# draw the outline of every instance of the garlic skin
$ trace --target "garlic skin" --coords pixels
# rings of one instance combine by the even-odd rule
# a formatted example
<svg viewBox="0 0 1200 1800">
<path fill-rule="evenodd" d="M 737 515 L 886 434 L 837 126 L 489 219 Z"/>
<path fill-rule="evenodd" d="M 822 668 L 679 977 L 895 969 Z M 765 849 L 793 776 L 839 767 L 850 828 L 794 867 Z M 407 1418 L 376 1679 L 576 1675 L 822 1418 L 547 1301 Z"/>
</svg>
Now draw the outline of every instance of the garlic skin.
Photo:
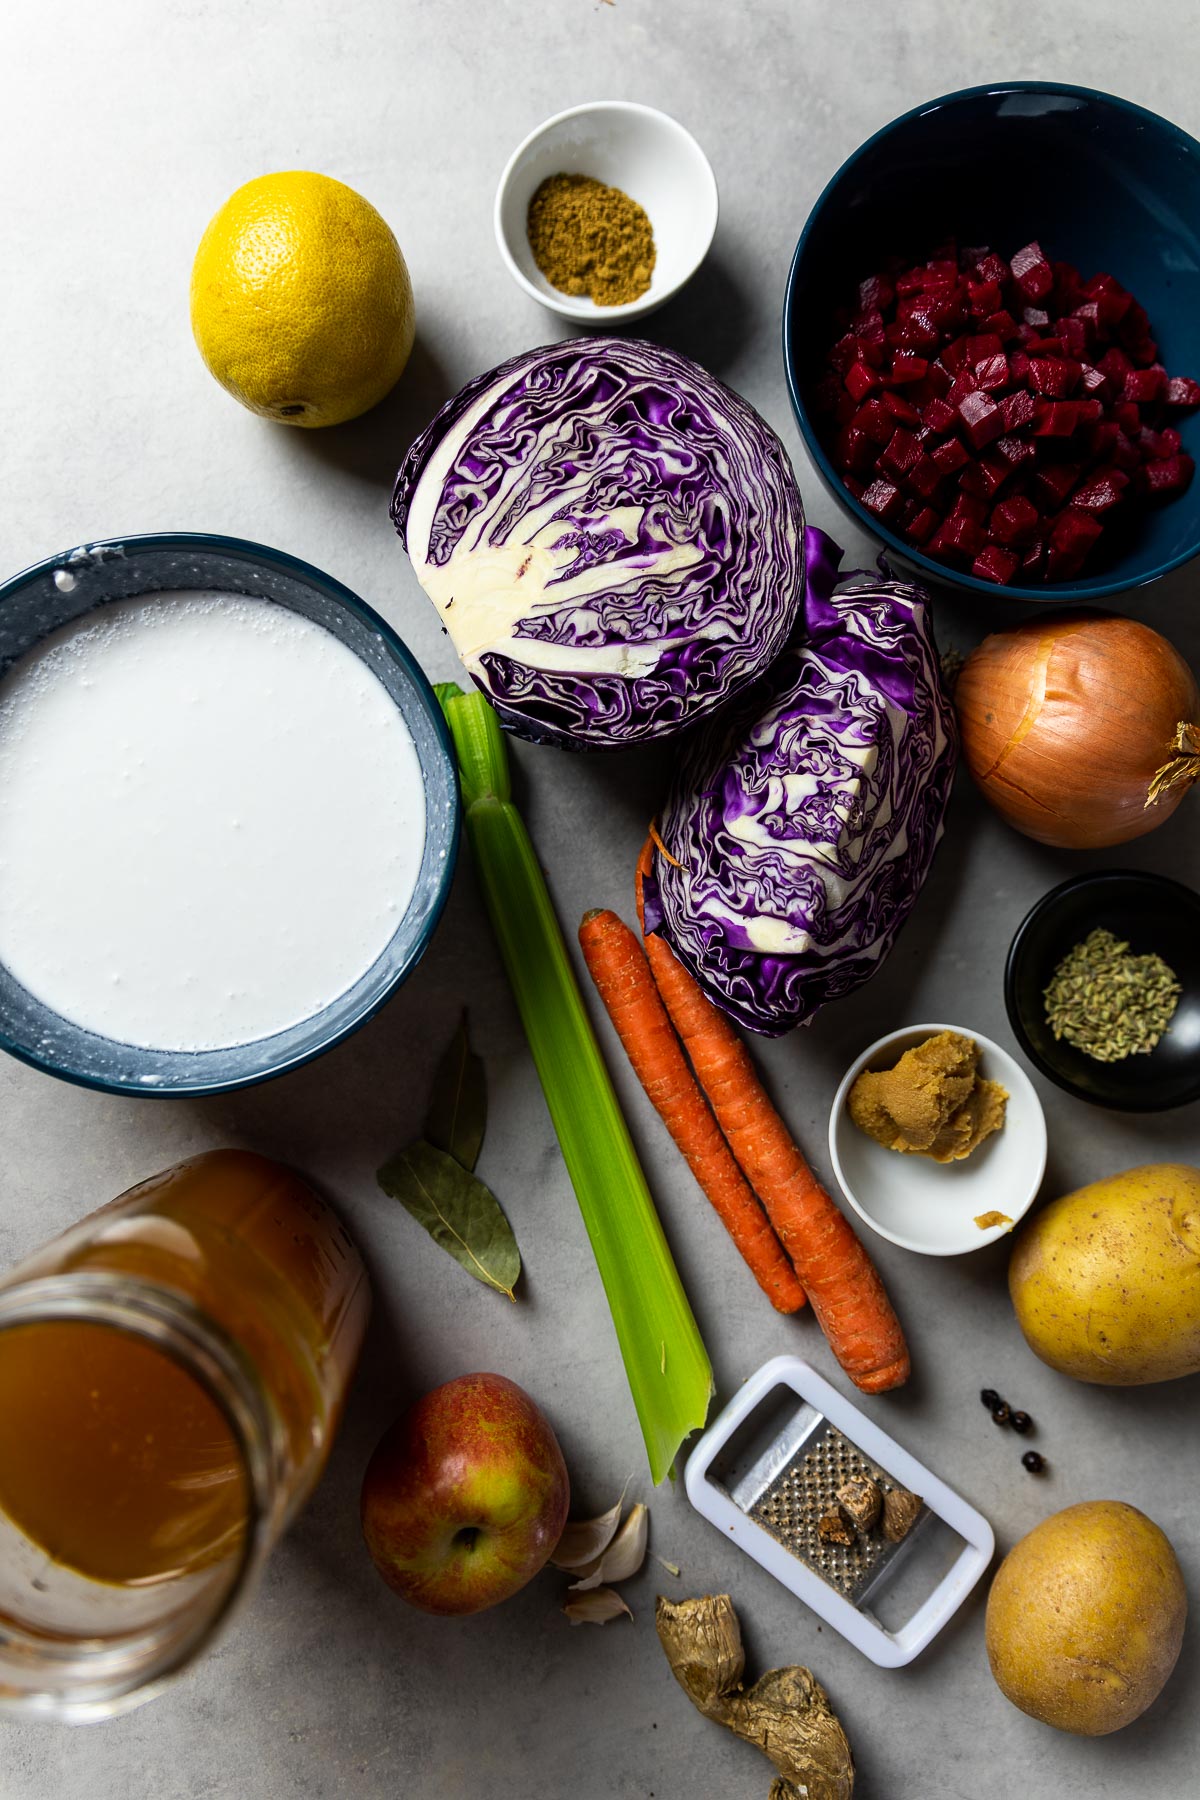
<svg viewBox="0 0 1200 1800">
<path fill-rule="evenodd" d="M 567 1600 L 562 1609 L 573 1625 L 589 1622 L 603 1624 L 623 1615 L 632 1619 L 633 1615 L 624 1600 L 611 1588 L 598 1587 L 580 1595 L 574 1587 L 570 1591 L 578 1597 Z"/>
</svg>

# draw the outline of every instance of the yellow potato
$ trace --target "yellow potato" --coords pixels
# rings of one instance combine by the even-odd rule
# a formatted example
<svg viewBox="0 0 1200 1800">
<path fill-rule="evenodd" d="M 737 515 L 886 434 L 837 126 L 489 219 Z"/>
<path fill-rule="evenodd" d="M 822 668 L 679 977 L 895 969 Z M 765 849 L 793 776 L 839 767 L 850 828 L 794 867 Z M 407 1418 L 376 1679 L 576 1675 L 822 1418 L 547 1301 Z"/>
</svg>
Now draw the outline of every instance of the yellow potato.
<svg viewBox="0 0 1200 1800">
<path fill-rule="evenodd" d="M 1033 1351 L 1053 1368 L 1081 1380 L 1112 1385 L 1138 1385 L 1200 1372 L 1200 1170 L 1182 1164 L 1144 1165 L 1100 1181 L 1054 1201 L 1032 1218 L 1018 1234 L 1009 1266 L 1009 1288 L 1019 1323 Z"/>
<path fill-rule="evenodd" d="M 1004 1559 L 992 1585 L 986 1613 L 986 1646 L 993 1676 L 1008 1699 L 1026 1713 L 1059 1729 L 1081 1735 L 1104 1735 L 1131 1723 L 1155 1700 L 1169 1677 L 1180 1652 L 1188 1603 L 1175 1553 L 1161 1529 L 1136 1508 L 1116 1501 L 1091 1501 L 1066 1508 L 1037 1525 Z"/>
</svg>

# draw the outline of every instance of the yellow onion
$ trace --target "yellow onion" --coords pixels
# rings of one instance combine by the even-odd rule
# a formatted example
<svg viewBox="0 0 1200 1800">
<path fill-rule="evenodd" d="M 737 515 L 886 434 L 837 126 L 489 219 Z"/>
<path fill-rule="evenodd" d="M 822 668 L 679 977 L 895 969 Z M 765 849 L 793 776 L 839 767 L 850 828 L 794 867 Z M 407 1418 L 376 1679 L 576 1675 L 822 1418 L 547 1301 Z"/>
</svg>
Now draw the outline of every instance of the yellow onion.
<svg viewBox="0 0 1200 1800">
<path fill-rule="evenodd" d="M 1049 615 L 987 638 L 966 660 L 956 688 L 964 760 L 987 800 L 1012 826 L 1040 842 L 1062 848 L 1096 848 L 1119 844 L 1149 832 L 1168 818 L 1200 775 L 1200 693 L 1189 665 L 1163 636 L 1135 620 L 1103 613 L 1082 611 Z"/>
</svg>

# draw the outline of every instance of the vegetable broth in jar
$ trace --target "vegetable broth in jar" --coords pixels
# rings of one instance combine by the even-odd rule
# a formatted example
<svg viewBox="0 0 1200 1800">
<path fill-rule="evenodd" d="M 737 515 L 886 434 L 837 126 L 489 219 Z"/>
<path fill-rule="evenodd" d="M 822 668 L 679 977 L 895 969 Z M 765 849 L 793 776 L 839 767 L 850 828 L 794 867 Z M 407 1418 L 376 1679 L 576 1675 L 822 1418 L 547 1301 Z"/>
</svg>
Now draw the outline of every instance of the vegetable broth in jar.
<svg viewBox="0 0 1200 1800">
<path fill-rule="evenodd" d="M 203 1646 L 314 1486 L 327 1457 L 365 1330 L 370 1292 L 358 1252 L 331 1209 L 293 1172 L 251 1152 L 219 1151 L 194 1158 L 136 1187 L 35 1253 L 0 1283 L 0 1706 L 70 1718 L 103 1716 L 144 1699 Z"/>
</svg>

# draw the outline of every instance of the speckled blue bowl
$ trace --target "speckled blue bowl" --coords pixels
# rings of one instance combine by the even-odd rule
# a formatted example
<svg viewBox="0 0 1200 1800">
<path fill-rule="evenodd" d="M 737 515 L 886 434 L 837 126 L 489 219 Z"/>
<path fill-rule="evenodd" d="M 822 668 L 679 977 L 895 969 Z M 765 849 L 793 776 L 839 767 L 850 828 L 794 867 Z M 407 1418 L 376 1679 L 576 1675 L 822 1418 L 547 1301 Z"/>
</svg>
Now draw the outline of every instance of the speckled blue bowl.
<svg viewBox="0 0 1200 1800">
<path fill-rule="evenodd" d="M 951 234 L 964 244 L 989 244 L 1006 256 L 1036 237 L 1050 258 L 1073 261 L 1086 276 L 1109 271 L 1146 307 L 1168 372 L 1200 377 L 1200 144 L 1163 118 L 1124 100 L 1085 88 L 1038 82 L 1008 82 L 954 92 L 908 112 L 874 135 L 844 163 L 817 200 L 795 250 L 784 304 L 784 360 L 792 404 L 805 443 L 826 485 L 849 514 L 925 577 L 968 590 L 1060 604 L 1095 599 L 1148 583 L 1200 553 L 1200 478 L 1181 497 L 1141 513 L 1119 544 L 1101 542 L 1084 575 L 1074 581 L 999 588 L 924 555 L 880 523 L 849 495 L 826 452 L 810 401 L 829 343 L 833 310 L 893 253 L 914 262 Z M 1200 461 L 1200 418 L 1182 424 L 1184 447 Z"/>
<path fill-rule="evenodd" d="M 413 737 L 425 782 L 427 837 L 414 895 L 392 939 L 375 963 L 339 998 L 310 1018 L 272 1036 L 234 1047 L 196 1052 L 160 1051 L 117 1043 L 70 1023 L 35 999 L 0 964 L 0 1047 L 36 1068 L 86 1086 L 117 1093 L 178 1097 L 217 1093 L 253 1084 L 293 1069 L 340 1042 L 375 1013 L 415 966 L 433 933 L 452 880 L 459 830 L 459 800 L 455 763 L 439 705 L 419 665 L 384 620 L 346 588 L 309 564 L 255 543 L 204 534 L 165 533 L 134 536 L 86 545 L 43 561 L 0 585 L 0 672 L 52 631 L 106 601 L 154 592 L 198 587 L 271 599 L 322 625 L 367 663 L 396 703 Z"/>
</svg>

